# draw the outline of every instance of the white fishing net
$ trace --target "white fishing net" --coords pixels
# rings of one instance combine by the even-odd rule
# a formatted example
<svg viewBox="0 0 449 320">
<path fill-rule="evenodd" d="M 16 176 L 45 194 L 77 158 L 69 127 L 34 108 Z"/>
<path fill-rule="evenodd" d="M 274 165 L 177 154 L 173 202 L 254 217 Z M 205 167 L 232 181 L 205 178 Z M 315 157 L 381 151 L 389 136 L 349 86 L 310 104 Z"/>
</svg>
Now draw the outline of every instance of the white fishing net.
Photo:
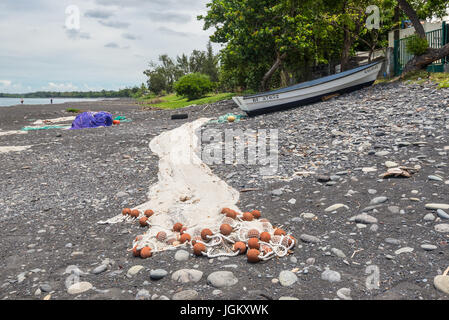
<svg viewBox="0 0 449 320">
<path fill-rule="evenodd" d="M 131 249 L 135 256 L 148 257 L 155 253 L 184 246 L 193 247 L 195 254 L 209 257 L 234 256 L 245 252 L 248 246 L 248 259 L 252 262 L 269 259 L 275 256 L 286 256 L 295 245 L 296 240 L 280 228 L 276 228 L 267 220 L 260 216 L 257 210 L 252 213 L 242 213 L 236 205 L 239 200 L 239 192 L 214 175 L 208 166 L 203 163 L 197 154 L 199 145 L 196 131 L 209 120 L 203 118 L 163 133 L 151 141 L 149 148 L 159 156 L 159 165 L 158 182 L 150 188 L 148 195 L 149 201 L 131 209 L 127 209 L 120 214 L 99 224 L 110 224 L 124 222 L 135 223 L 145 227 L 145 232 L 134 239 Z"/>
</svg>

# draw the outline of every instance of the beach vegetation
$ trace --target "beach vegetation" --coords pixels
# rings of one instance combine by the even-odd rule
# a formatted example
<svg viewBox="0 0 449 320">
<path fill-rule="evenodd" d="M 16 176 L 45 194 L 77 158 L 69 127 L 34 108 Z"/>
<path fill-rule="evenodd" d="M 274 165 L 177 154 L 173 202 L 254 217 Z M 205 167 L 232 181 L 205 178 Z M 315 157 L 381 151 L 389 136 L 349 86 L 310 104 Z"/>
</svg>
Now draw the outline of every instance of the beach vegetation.
<svg viewBox="0 0 449 320">
<path fill-rule="evenodd" d="M 173 93 L 166 96 L 160 97 L 156 99 L 145 99 L 141 100 L 141 104 L 142 104 L 144 108 L 174 109 L 182 108 L 194 105 L 202 105 L 215 103 L 221 101 L 230 99 L 237 94 L 233 93 L 214 93 L 208 94 L 201 98 L 200 99 L 190 100 L 188 98 L 179 96 Z"/>
<path fill-rule="evenodd" d="M 192 73 L 181 77 L 178 81 L 174 83 L 174 90 L 178 96 L 186 97 L 189 100 L 193 100 L 198 99 L 202 97 L 206 94 L 211 92 L 214 88 L 214 86 L 210 79 L 207 75 L 199 73 Z"/>
<path fill-rule="evenodd" d="M 426 38 L 422 38 L 417 35 L 413 35 L 407 38 L 406 46 L 406 50 L 411 54 L 415 56 L 417 56 L 421 55 L 425 53 L 429 47 L 429 46 L 428 42 Z"/>
<path fill-rule="evenodd" d="M 174 83 L 184 76 L 189 74 L 198 73 L 203 74 L 208 76 L 211 82 L 216 83 L 219 81 L 219 59 L 218 55 L 214 54 L 211 43 L 209 42 L 205 51 L 197 50 L 193 50 L 190 55 L 183 54 L 179 55 L 175 58 L 170 57 L 166 54 L 160 55 L 157 63 L 152 61 L 149 64 L 149 68 L 143 72 L 148 78 L 147 83 L 149 91 L 157 95 L 166 95 L 174 92 Z"/>
</svg>

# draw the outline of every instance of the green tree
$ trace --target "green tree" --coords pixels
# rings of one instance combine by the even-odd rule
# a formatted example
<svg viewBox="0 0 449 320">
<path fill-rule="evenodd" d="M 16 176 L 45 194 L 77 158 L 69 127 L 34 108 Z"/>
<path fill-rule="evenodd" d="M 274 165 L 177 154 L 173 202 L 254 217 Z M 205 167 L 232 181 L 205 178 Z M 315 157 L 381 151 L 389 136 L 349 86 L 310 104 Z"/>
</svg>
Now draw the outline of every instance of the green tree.
<svg viewBox="0 0 449 320">
<path fill-rule="evenodd" d="M 174 85 L 174 89 L 177 95 L 184 96 L 191 100 L 198 99 L 202 97 L 206 94 L 212 91 L 213 87 L 213 83 L 210 81 L 210 77 L 204 74 L 196 73 L 191 73 L 180 78 Z"/>
<path fill-rule="evenodd" d="M 322 11 L 323 5 L 322 1 L 303 0 L 212 0 L 208 5 L 208 14 L 197 18 L 204 21 L 204 29 L 215 28 L 215 32 L 211 37 L 212 42 L 227 44 L 220 54 L 223 78 L 244 88 L 264 90 L 270 86 L 270 82 L 275 74 L 290 74 L 290 66 L 297 70 L 298 64 L 313 64 L 326 61 L 325 56 L 326 45 L 319 46 L 327 41 L 334 43 L 329 34 L 331 27 L 323 23 L 319 13 Z"/>
<path fill-rule="evenodd" d="M 426 38 L 425 30 L 421 24 L 420 19 L 423 19 L 435 17 L 441 17 L 445 15 L 445 11 L 449 7 L 447 0 L 429 0 L 425 1 L 417 0 L 396 0 L 400 8 L 410 19 L 415 29 L 415 33 L 420 37 L 424 39 Z M 423 54 L 416 56 L 407 63 L 403 71 L 403 75 L 409 72 L 425 68 L 432 63 L 444 57 L 449 55 L 449 43 L 438 49 L 432 48 L 428 48 Z"/>
</svg>

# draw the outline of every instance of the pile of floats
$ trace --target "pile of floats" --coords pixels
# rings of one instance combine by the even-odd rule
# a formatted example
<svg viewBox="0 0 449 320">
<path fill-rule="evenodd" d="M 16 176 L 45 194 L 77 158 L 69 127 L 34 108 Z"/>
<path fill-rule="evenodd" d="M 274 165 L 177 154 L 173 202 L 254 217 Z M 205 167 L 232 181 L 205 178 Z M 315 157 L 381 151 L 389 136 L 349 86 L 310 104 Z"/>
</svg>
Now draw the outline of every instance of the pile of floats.
<svg viewBox="0 0 449 320">
<path fill-rule="evenodd" d="M 200 235 L 193 236 L 186 232 L 188 228 L 180 223 L 175 223 L 171 230 L 176 234 L 176 238 L 167 239 L 167 233 L 163 231 L 158 232 L 155 239 L 171 246 L 190 245 L 193 249 L 193 253 L 197 256 L 206 256 L 210 258 L 220 256 L 235 256 L 246 253 L 248 262 L 255 263 L 268 260 L 276 256 L 280 258 L 289 254 L 298 241 L 292 235 L 288 234 L 281 228 L 273 228 L 268 219 L 261 218 L 261 213 L 258 209 L 240 214 L 234 210 L 227 208 L 223 208 L 221 212 L 224 216 L 218 232 L 214 234 L 210 229 L 206 228 L 202 229 Z M 136 209 L 125 208 L 122 212 L 123 216 L 128 216 L 138 221 L 141 227 L 150 227 L 149 218 L 154 215 L 154 210 L 146 210 L 140 219 L 141 212 Z M 151 248 L 147 245 L 139 250 L 137 245 L 134 245 L 132 252 L 135 257 L 140 257 L 144 259 L 151 257 L 153 253 Z M 240 222 L 252 221 L 256 220 L 264 225 L 264 231 L 262 232 L 254 228 L 250 229 L 243 227 Z M 225 254 L 221 253 L 215 255 L 211 253 L 212 249 L 225 242 L 228 244 L 231 252 Z M 143 239 L 143 235 L 138 235 L 134 241 L 135 244 Z M 241 235 L 243 230 L 244 237 L 239 236 L 229 237 L 233 232 Z"/>
</svg>

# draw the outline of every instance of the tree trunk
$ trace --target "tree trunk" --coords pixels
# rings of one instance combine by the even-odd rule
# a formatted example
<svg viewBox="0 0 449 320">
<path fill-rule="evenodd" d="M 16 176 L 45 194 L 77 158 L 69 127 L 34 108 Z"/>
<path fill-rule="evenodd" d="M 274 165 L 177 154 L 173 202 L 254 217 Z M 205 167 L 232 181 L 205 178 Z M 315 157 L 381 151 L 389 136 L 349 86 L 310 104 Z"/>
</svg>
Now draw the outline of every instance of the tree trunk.
<svg viewBox="0 0 449 320">
<path fill-rule="evenodd" d="M 399 6 L 404 13 L 409 17 L 414 27 L 417 34 L 422 38 L 426 38 L 425 30 L 424 29 L 416 12 L 411 6 L 408 2 L 407 0 L 398 0 L 398 2 Z"/>
<path fill-rule="evenodd" d="M 415 57 L 408 62 L 404 68 L 402 76 L 409 72 L 419 70 L 425 68 L 432 63 L 449 55 L 449 44 L 447 44 L 443 47 L 438 49 L 433 48 L 429 48 L 424 54 Z M 398 3 L 402 11 L 409 17 L 412 22 L 416 32 L 419 36 L 425 39 L 426 36 L 424 28 L 421 24 L 417 14 L 415 10 L 411 7 L 407 0 L 398 0 Z"/>
<path fill-rule="evenodd" d="M 341 71 L 343 71 L 347 70 L 350 57 L 350 50 L 352 46 L 352 38 L 350 33 L 349 30 L 345 29 L 344 32 L 344 37 L 343 48 L 341 58 Z"/>
<path fill-rule="evenodd" d="M 410 60 L 405 66 L 403 71 L 403 75 L 409 72 L 419 70 L 425 68 L 432 63 L 449 55 L 449 43 L 444 46 L 444 47 L 436 49 L 434 48 L 429 48 L 423 55 L 417 56 Z"/>
<path fill-rule="evenodd" d="M 261 90 L 263 91 L 267 90 L 267 86 L 269 82 L 269 81 L 273 75 L 280 66 L 287 55 L 285 52 L 284 54 L 280 55 L 282 56 L 277 55 L 277 58 L 274 64 L 264 76 L 261 82 Z"/>
<path fill-rule="evenodd" d="M 400 7 L 398 6 L 396 6 L 394 12 L 394 22 L 396 26 L 395 25 L 394 36 L 394 41 L 399 41 L 400 39 Z"/>
</svg>

